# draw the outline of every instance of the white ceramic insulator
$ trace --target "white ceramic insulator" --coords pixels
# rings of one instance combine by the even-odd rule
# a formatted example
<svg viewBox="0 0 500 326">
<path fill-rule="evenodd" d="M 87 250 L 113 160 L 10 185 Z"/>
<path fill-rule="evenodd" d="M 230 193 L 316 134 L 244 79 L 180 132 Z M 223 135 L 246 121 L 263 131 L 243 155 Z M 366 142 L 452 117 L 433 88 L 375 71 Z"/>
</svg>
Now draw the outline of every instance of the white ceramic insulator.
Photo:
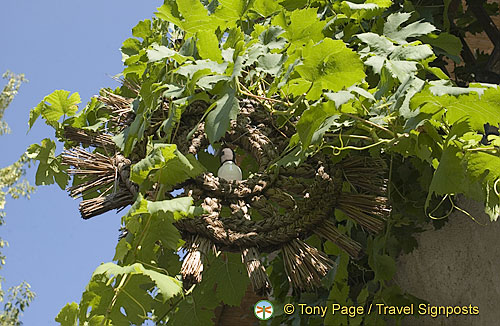
<svg viewBox="0 0 500 326">
<path fill-rule="evenodd" d="M 225 179 L 225 180 L 229 181 L 238 180 L 242 180 L 242 172 L 240 168 L 232 161 L 225 161 L 219 169 L 217 174 L 219 178 Z"/>
</svg>

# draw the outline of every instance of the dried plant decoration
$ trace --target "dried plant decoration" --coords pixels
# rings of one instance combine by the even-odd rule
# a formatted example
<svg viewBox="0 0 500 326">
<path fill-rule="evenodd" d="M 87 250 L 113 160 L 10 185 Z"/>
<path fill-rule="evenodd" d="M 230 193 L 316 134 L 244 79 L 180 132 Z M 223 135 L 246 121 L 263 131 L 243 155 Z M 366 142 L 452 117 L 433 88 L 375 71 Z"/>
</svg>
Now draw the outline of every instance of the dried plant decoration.
<svg viewBox="0 0 500 326">
<path fill-rule="evenodd" d="M 380 232 L 384 226 L 384 219 L 390 211 L 385 194 L 386 189 L 385 168 L 383 161 L 369 158 L 347 158 L 334 165 L 319 155 L 310 158 L 300 166 L 270 170 L 271 164 L 276 161 L 279 152 L 287 146 L 288 136 L 276 128 L 274 118 L 261 109 L 261 104 L 253 100 L 243 99 L 238 118 L 231 122 L 231 128 L 224 137 L 224 141 L 249 153 L 258 164 L 258 171 L 245 180 L 229 182 L 218 178 L 210 173 L 205 173 L 178 184 L 175 189 L 184 189 L 184 195 L 189 195 L 205 209 L 203 214 L 194 218 L 179 219 L 175 224 L 186 241 L 184 248 L 186 252 L 181 270 L 185 287 L 201 282 L 206 253 L 215 250 L 240 252 L 255 292 L 264 295 L 270 293 L 271 285 L 259 256 L 264 253 L 282 249 L 286 273 L 294 288 L 298 290 L 310 290 L 319 285 L 321 279 L 334 264 L 328 256 L 317 249 L 307 245 L 303 240 L 314 234 L 337 245 L 354 258 L 361 256 L 361 245 L 336 228 L 335 209 L 339 209 L 370 232 Z M 86 180 L 67 189 L 72 197 L 79 197 L 96 192 L 100 195 L 82 201 L 80 208 L 82 217 L 86 219 L 133 203 L 139 188 L 130 179 L 130 167 L 135 161 L 122 155 L 114 145 L 111 136 L 73 128 L 66 128 L 65 133 L 68 138 L 85 147 L 93 146 L 102 150 L 90 152 L 79 147 L 66 150 L 63 156 L 64 164 L 72 166 L 70 173 Z M 200 118 L 204 111 L 196 101 L 191 111 L 182 118 L 172 140 L 182 153 L 196 155 L 210 145 Z M 113 123 L 124 127 L 133 120 L 132 100 L 104 90 L 98 99 L 107 106 L 113 116 Z M 263 219 L 253 220 L 251 210 L 256 210 Z M 223 207 L 228 207 L 232 213 L 228 216 L 222 214 Z M 135 157 L 144 157 L 143 152 L 138 152 Z M 154 135 L 158 130 L 148 130 L 149 134 Z M 165 104 L 164 110 L 168 113 L 169 106 Z"/>
</svg>

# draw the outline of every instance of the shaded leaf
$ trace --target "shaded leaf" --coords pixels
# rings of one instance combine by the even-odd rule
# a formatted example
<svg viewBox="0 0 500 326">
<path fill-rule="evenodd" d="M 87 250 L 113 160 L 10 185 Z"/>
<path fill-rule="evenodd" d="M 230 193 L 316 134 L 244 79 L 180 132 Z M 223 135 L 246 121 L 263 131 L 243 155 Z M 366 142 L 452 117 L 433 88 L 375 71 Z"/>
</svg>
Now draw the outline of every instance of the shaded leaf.
<svg viewBox="0 0 500 326">
<path fill-rule="evenodd" d="M 159 273 L 155 271 L 144 268 L 143 264 L 137 263 L 127 266 L 119 266 L 113 263 L 106 263 L 101 265 L 94 271 L 93 275 L 104 274 L 109 278 L 113 276 L 127 274 L 133 275 L 138 274 L 148 276 L 155 284 L 163 295 L 164 301 L 182 292 L 182 283 L 176 279 L 170 276 Z"/>
<path fill-rule="evenodd" d="M 437 29 L 431 24 L 426 22 L 423 23 L 419 21 L 410 24 L 404 27 L 401 27 L 402 24 L 407 21 L 411 17 L 411 13 L 392 13 L 387 19 L 387 21 L 384 25 L 384 35 L 390 39 L 398 43 L 403 44 L 407 43 L 407 39 L 411 37 L 416 37 L 429 34 Z"/>
<path fill-rule="evenodd" d="M 323 89 L 335 91 L 339 91 L 361 81 L 365 76 L 363 68 L 363 64 L 358 55 L 351 50 L 347 48 L 344 42 L 340 40 L 333 40 L 328 38 L 315 45 L 309 44 L 303 51 L 303 64 L 296 67 L 296 71 L 306 80 L 315 84 L 308 94 L 308 98 L 313 100 L 319 98 Z"/>
<path fill-rule="evenodd" d="M 65 305 L 61 311 L 59 313 L 55 319 L 56 322 L 60 323 L 61 326 L 76 326 L 78 325 L 77 321 L 79 308 L 78 304 L 74 302 Z"/>
<path fill-rule="evenodd" d="M 241 261 L 241 255 L 233 253 L 226 253 L 214 259 L 208 269 L 204 273 L 205 288 L 216 288 L 215 296 L 216 296 L 218 300 L 232 306 L 239 306 L 247 288 L 249 281 L 247 274 L 246 268 Z"/>
<path fill-rule="evenodd" d="M 230 124 L 230 120 L 236 119 L 240 109 L 238 100 L 234 89 L 228 86 L 226 86 L 221 97 L 216 102 L 216 106 L 207 116 L 205 120 L 205 131 L 211 143 L 213 144 L 219 140 L 225 134 L 228 129 Z"/>
<path fill-rule="evenodd" d="M 190 178 L 197 176 L 205 170 L 198 161 L 190 154 L 186 156 L 179 152 L 175 144 L 155 144 L 152 152 L 145 158 L 132 166 L 130 179 L 140 185 L 149 175 L 152 180 L 157 181 L 166 186 L 171 186 Z"/>
</svg>

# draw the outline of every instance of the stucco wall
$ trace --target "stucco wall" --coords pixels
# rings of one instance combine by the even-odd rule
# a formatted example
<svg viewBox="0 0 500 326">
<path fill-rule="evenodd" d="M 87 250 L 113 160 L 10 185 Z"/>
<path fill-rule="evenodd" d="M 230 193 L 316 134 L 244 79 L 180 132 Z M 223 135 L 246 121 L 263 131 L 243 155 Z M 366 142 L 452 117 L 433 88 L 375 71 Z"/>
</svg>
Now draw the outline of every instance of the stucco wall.
<svg viewBox="0 0 500 326">
<path fill-rule="evenodd" d="M 418 236 L 419 248 L 410 254 L 400 257 L 395 282 L 412 294 L 427 300 L 434 305 L 458 305 L 463 306 L 474 305 L 479 307 L 479 315 L 444 318 L 435 318 L 405 319 L 403 325 L 415 326 L 423 325 L 470 326 L 483 325 L 487 326 L 500 325 L 500 222 L 490 222 L 481 205 L 472 201 L 460 200 L 460 207 L 465 208 L 474 216 L 487 226 L 479 225 L 463 214 L 455 213 L 451 216 L 448 223 L 441 230 L 424 232 Z"/>
</svg>

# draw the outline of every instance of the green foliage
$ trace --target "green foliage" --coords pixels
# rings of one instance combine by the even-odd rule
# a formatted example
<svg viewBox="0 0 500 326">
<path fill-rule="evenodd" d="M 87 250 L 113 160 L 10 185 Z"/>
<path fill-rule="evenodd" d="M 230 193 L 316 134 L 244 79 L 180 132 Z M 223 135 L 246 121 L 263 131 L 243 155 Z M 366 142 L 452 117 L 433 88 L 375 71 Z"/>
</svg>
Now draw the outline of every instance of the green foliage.
<svg viewBox="0 0 500 326">
<path fill-rule="evenodd" d="M 1 325 L 10 326 L 21 326 L 22 324 L 20 320 L 22 314 L 29 306 L 31 302 L 35 297 L 35 293 L 30 290 L 30 286 L 27 282 L 23 282 L 16 286 L 9 288 L 9 292 L 8 296 L 5 296 L 3 290 L 1 293 L 1 297 L 2 301 L 5 301 L 3 309 L 0 313 L 0 321 Z"/>
<path fill-rule="evenodd" d="M 14 199 L 21 197 L 29 198 L 34 189 L 26 180 L 20 180 L 25 174 L 25 166 L 29 161 L 28 155 L 23 154 L 18 161 L 6 167 L 0 169 L 0 225 L 4 224 L 6 199 L 8 195 Z M 4 302 L 3 308 L 0 312 L 0 324 L 7 326 L 21 326 L 20 317 L 30 303 L 35 298 L 35 293 L 30 290 L 30 285 L 24 282 L 8 289 L 7 293 L 1 289 L 1 283 L 5 280 L 0 276 L 0 302 Z M 0 94 L 0 135 L 11 132 L 3 119 L 5 111 L 16 95 L 22 83 L 27 81 L 22 74 L 18 75 L 7 72 L 2 77 L 8 79 L 7 83 Z M 6 257 L 0 253 L 0 269 L 5 265 Z M 8 242 L 0 238 L 0 249 L 8 246 Z"/>
<path fill-rule="evenodd" d="M 27 151 L 27 156 L 31 159 L 39 161 L 39 166 L 36 174 L 35 185 L 46 185 L 53 184 L 55 182 L 59 185 L 61 189 L 65 189 L 68 182 L 69 177 L 65 172 L 65 167 L 62 165 L 60 156 L 55 157 L 56 143 L 46 137 L 40 144 L 34 144 L 29 147 Z"/>
<path fill-rule="evenodd" d="M 145 158 L 137 163 L 132 167 L 130 179 L 138 184 L 142 184 L 147 178 L 149 182 L 158 182 L 165 186 L 173 186 L 191 177 L 195 177 L 204 171 L 203 166 L 196 160 L 192 154 L 185 156 L 178 151 L 175 144 L 155 144 L 151 153 Z"/>
<path fill-rule="evenodd" d="M 104 264 L 97 269 L 78 306 L 65 306 L 57 318 L 59 323 L 83 323 L 109 325 L 141 324 L 148 318 L 160 325 L 210 324 L 218 303 L 237 305 L 249 281 L 237 256 L 223 254 L 209 259 L 202 283 L 178 295 L 181 289 L 174 286 L 180 265 L 176 252 L 183 243 L 174 221 L 200 214 L 202 205 L 188 197 L 166 199 L 165 191 L 177 190 L 174 186 L 207 170 L 214 170 L 207 153 L 195 157 L 180 152 L 175 144 L 187 140 L 178 138 L 179 125 L 194 107 L 202 108 L 203 116 L 187 138 L 192 138 L 201 122 L 211 144 L 215 149 L 240 112 L 243 98 L 253 98 L 276 119 L 275 129 L 290 136 L 288 146 L 267 169 L 301 164 L 307 157 L 319 154 L 335 163 L 347 156 L 369 156 L 384 159 L 388 164 L 388 194 L 393 210 L 380 235 L 369 234 L 348 217 L 336 213 L 335 220 L 340 231 L 362 244 L 366 256 L 355 262 L 330 242 L 323 243 L 313 237 L 308 241 L 331 256 L 337 263 L 316 293 L 291 293 L 280 256 L 269 262 L 268 270 L 277 303 L 297 302 L 324 305 L 333 303 L 365 305 L 382 302 L 398 305 L 422 302 L 389 282 L 396 271 L 395 259 L 402 252 L 410 252 L 416 245 L 414 234 L 430 221 L 436 226 L 457 207 L 453 198 L 459 194 L 482 201 L 493 221 L 499 214 L 500 136 L 486 135 L 488 146 L 481 139 L 485 122 L 495 126 L 500 123 L 500 88 L 495 85 L 472 85 L 466 88 L 456 86 L 436 64 L 436 58 L 446 56 L 455 60 L 460 51 L 459 40 L 447 31 L 439 33 L 435 26 L 410 10 L 402 11 L 387 0 L 325 2 L 321 1 L 223 1 L 165 0 L 153 19 L 140 22 L 133 30 L 134 37 L 123 42 L 122 50 L 125 66 L 123 77 L 125 86 L 108 92 L 133 99 L 131 123 L 122 129 L 113 124 L 95 99 L 76 114 L 77 95 L 59 90 L 47 97 L 31 113 L 30 124 L 40 115 L 55 129 L 57 138 L 69 146 L 61 131 L 68 126 L 109 132 L 123 154 L 132 159 L 131 180 L 139 184 L 140 192 L 135 203 L 122 220 L 127 232 L 116 246 L 115 263 Z M 47 139 L 29 148 L 29 155 L 40 162 L 36 183 L 67 185 L 67 172 L 56 153 L 55 142 Z M 319 316 L 277 315 L 269 324 L 318 325 L 384 325 L 390 316 L 368 315 L 349 319 L 345 316 L 328 314 L 324 321 Z M 413 7 L 405 1 L 404 8 Z"/>
</svg>

